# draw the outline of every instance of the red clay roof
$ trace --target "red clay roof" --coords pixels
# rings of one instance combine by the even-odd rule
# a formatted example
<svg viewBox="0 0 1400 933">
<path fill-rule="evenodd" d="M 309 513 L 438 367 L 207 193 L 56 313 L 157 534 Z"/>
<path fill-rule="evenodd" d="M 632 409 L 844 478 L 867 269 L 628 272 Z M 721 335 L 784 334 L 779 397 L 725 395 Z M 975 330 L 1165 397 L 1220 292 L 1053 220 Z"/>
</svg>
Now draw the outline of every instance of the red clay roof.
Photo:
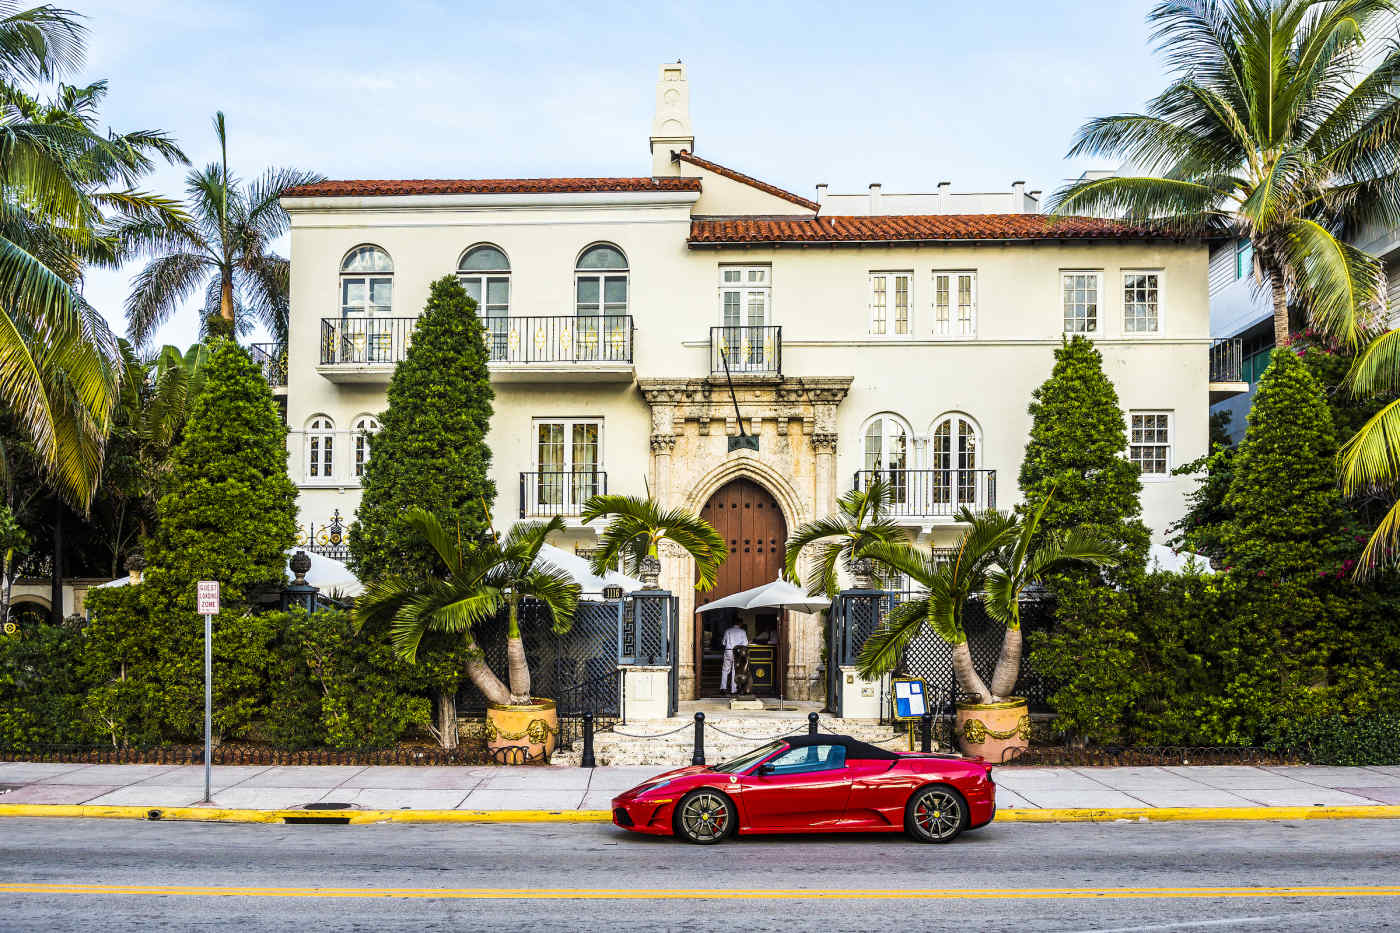
<svg viewBox="0 0 1400 933">
<path fill-rule="evenodd" d="M 1136 239 L 1178 235 L 1164 230 L 1091 217 L 1068 217 L 1055 220 L 1040 214 L 970 214 L 958 215 L 818 216 L 814 218 L 699 218 L 692 220 L 690 239 L 691 245 L 795 242 L 816 243 L 904 242 L 961 240 Z"/>
<path fill-rule="evenodd" d="M 284 196 L 293 197 L 380 196 L 411 195 L 528 193 L 641 192 L 680 191 L 699 191 L 701 187 L 699 178 L 664 177 L 656 178 L 619 177 L 614 178 L 456 179 L 394 180 L 330 180 L 294 187 L 286 191 Z"/>
<path fill-rule="evenodd" d="M 677 158 L 738 182 L 755 188 L 813 211 L 819 210 L 819 204 L 795 194 L 734 170 L 699 157 L 686 150 L 681 150 L 675 154 Z"/>
</svg>

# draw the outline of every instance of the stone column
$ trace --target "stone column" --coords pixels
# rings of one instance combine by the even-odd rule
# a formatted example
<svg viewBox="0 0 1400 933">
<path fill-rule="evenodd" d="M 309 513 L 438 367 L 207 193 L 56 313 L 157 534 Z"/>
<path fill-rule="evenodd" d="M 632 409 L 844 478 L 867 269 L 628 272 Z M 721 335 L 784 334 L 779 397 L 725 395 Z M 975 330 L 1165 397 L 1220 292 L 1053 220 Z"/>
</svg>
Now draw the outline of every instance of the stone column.
<svg viewBox="0 0 1400 933">
<path fill-rule="evenodd" d="M 671 483 L 672 467 L 671 462 L 676 442 L 673 421 L 673 409 L 672 405 L 654 404 L 652 408 L 652 429 L 650 444 L 652 454 L 651 471 L 651 488 L 654 499 L 665 507 L 673 507 Z"/>
<path fill-rule="evenodd" d="M 838 491 L 835 460 L 838 438 L 833 424 L 823 425 L 819 410 L 816 428 L 812 436 L 812 444 L 815 456 L 814 497 L 812 513 L 814 518 L 822 518 L 834 513 Z"/>
</svg>

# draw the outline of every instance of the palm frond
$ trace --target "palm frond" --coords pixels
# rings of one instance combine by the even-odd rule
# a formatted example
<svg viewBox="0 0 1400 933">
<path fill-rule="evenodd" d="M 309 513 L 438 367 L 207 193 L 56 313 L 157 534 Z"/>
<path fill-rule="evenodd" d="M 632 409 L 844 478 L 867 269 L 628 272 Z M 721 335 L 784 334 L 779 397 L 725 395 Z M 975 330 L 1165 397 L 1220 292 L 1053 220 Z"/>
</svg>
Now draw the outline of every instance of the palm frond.
<svg viewBox="0 0 1400 933">
<path fill-rule="evenodd" d="M 899 604 L 886 614 L 879 625 L 864 642 L 858 656 L 856 666 L 861 677 L 870 680 L 875 680 L 898 667 L 906 647 L 917 636 L 929 621 L 932 609 L 929 598 L 917 598 Z"/>
<path fill-rule="evenodd" d="M 1282 248 L 1294 272 L 1295 286 L 1307 301 L 1311 315 L 1324 331 L 1352 347 L 1359 347 L 1373 327 L 1370 316 L 1379 303 L 1380 267 L 1375 258 L 1341 240 L 1315 220 L 1299 218 L 1286 224 Z"/>
</svg>

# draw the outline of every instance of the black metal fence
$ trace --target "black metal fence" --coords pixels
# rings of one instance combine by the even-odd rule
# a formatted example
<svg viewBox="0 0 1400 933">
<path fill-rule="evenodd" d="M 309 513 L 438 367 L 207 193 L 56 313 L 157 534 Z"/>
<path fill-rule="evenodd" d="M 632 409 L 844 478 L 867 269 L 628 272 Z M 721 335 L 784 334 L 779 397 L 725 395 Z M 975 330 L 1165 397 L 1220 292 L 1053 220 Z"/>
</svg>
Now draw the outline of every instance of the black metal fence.
<svg viewBox="0 0 1400 933">
<path fill-rule="evenodd" d="M 329 522 L 318 525 L 314 521 L 298 527 L 296 546 L 310 552 L 344 562 L 349 558 L 347 528 L 339 509 L 335 509 Z"/>
<path fill-rule="evenodd" d="M 782 326 L 722 326 L 710 328 L 710 370 L 712 375 L 723 375 L 727 372 L 732 375 L 777 376 L 782 373 Z"/>
<path fill-rule="evenodd" d="M 1213 341 L 1210 348 L 1209 382 L 1237 382 L 1242 380 L 1242 338 L 1220 338 Z"/>
<path fill-rule="evenodd" d="M 576 516 L 582 513 L 584 503 L 592 496 L 607 493 L 607 473 L 600 470 L 577 470 L 571 471 L 533 471 L 520 473 L 519 488 L 519 514 L 521 518 L 548 518 L 555 515 Z"/>
<path fill-rule="evenodd" d="M 448 750 L 430 746 L 397 746 L 389 748 L 345 749 L 292 749 L 243 744 L 217 745 L 212 748 L 211 760 L 214 765 L 395 765 L 399 766 L 428 765 L 486 765 L 494 761 L 481 743 L 465 742 L 456 749 Z M 89 764 L 141 764 L 196 765 L 204 762 L 202 745 L 168 745 L 144 747 L 59 745 L 0 748 L 0 761 L 20 761 Z"/>
<path fill-rule="evenodd" d="M 629 315 L 577 315 L 561 316 L 488 317 L 483 320 L 491 362 L 513 364 L 562 363 L 633 363 L 633 318 Z"/>
<path fill-rule="evenodd" d="M 320 365 L 375 364 L 396 364 L 404 359 L 417 319 L 401 317 L 371 318 L 345 318 L 322 318 L 320 353 Z"/>
<path fill-rule="evenodd" d="M 996 489 L 997 471 L 989 469 L 950 469 L 896 470 L 856 470 L 854 482 L 855 488 L 863 490 L 876 478 L 883 480 L 890 491 L 891 499 L 887 511 L 892 515 L 922 517 L 952 517 L 964 506 L 976 511 L 996 508 Z"/>
<path fill-rule="evenodd" d="M 258 364 L 266 381 L 274 388 L 287 386 L 287 357 L 286 348 L 276 343 L 253 343 L 248 349 L 254 362 Z"/>
</svg>

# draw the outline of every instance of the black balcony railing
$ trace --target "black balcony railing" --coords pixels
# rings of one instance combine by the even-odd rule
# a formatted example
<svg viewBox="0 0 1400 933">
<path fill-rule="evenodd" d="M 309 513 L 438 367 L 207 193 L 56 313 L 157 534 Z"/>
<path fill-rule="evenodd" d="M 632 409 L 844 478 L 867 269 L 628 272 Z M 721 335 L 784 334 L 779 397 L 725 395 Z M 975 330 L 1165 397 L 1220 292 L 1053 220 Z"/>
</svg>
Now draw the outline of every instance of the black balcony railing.
<svg viewBox="0 0 1400 933">
<path fill-rule="evenodd" d="M 584 504 L 591 496 L 608 492 L 606 472 L 599 470 L 577 471 L 536 471 L 520 473 L 520 518 L 548 518 L 554 516 L 576 516 L 581 514 Z"/>
<path fill-rule="evenodd" d="M 723 326 L 710 328 L 710 367 L 712 375 L 745 375 L 774 376 L 781 375 L 782 339 L 780 326 Z"/>
<path fill-rule="evenodd" d="M 259 366 L 266 381 L 273 387 L 285 387 L 287 383 L 287 362 L 286 349 L 276 343 L 254 343 L 249 347 L 250 356 Z"/>
<path fill-rule="evenodd" d="M 996 508 L 996 471 L 989 469 L 925 469 L 921 470 L 858 470 L 855 476 L 855 488 L 865 489 L 876 476 L 884 481 L 891 492 L 888 514 L 895 516 L 927 518 L 954 516 L 964 506 L 974 511 Z"/>
<path fill-rule="evenodd" d="M 380 364 L 391 365 L 403 361 L 417 318 L 322 318 L 320 357 L 320 365 Z"/>
<path fill-rule="evenodd" d="M 491 317 L 483 319 L 490 359 L 494 363 L 519 364 L 578 363 L 633 363 L 633 318 L 627 315 L 588 316 L 564 316 Z"/>
<path fill-rule="evenodd" d="M 1210 348 L 1209 382 L 1238 382 L 1242 380 L 1242 338 L 1221 338 L 1213 341 Z"/>
</svg>

